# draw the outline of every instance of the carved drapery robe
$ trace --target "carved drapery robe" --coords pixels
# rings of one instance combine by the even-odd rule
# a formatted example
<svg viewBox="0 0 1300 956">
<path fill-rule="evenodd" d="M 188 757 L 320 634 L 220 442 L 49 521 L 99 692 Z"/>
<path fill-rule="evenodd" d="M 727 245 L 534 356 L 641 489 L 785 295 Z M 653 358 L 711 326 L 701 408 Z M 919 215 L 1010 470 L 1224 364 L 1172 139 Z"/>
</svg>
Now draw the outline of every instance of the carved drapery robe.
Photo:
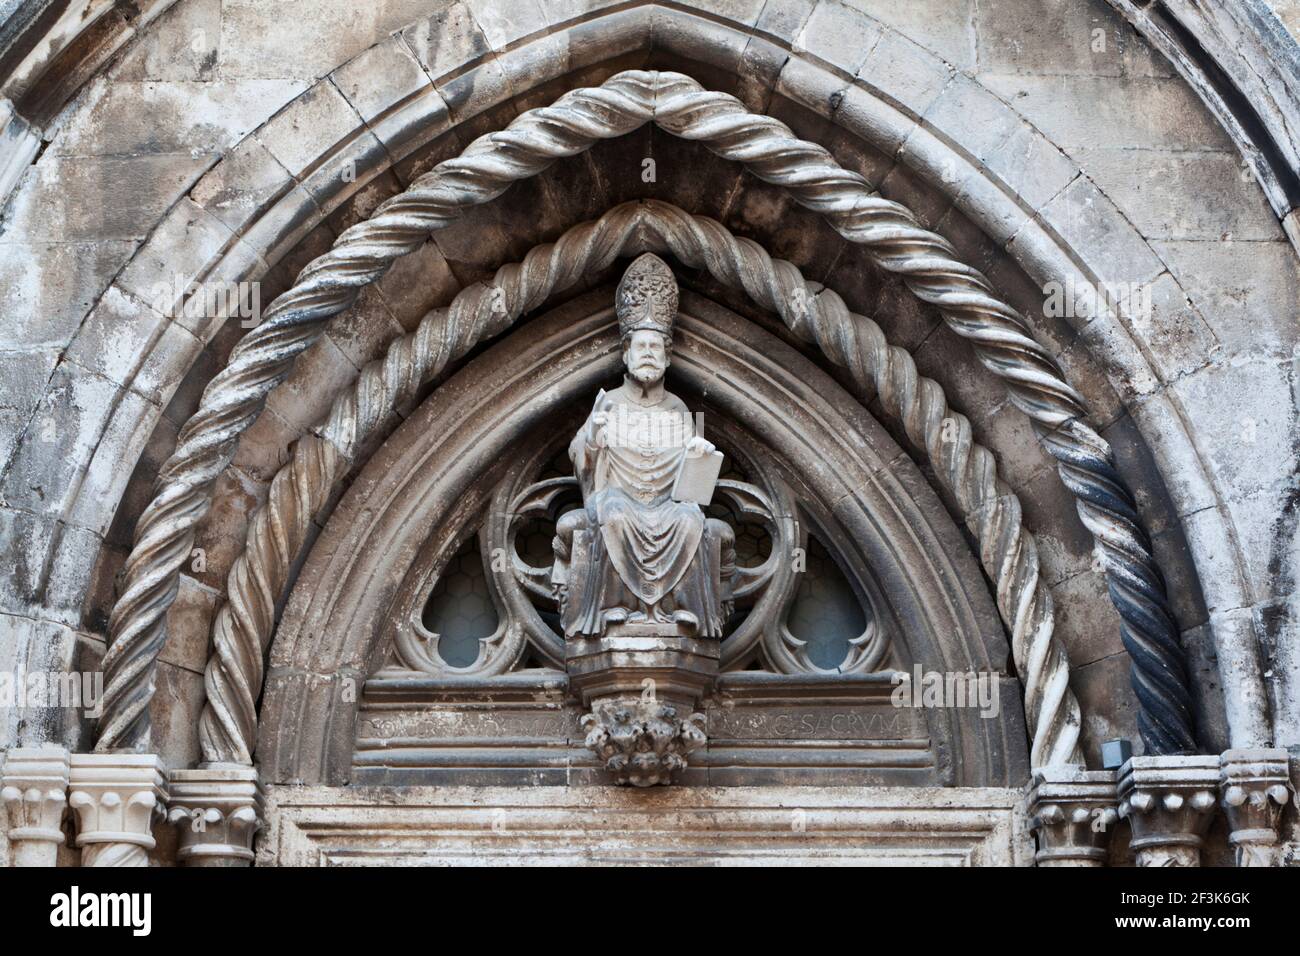
<svg viewBox="0 0 1300 956">
<path fill-rule="evenodd" d="M 677 609 L 690 612 L 696 619 L 698 637 L 721 637 L 726 615 L 722 581 L 721 533 L 694 502 L 675 502 L 670 495 L 694 430 L 688 409 L 677 397 L 665 392 L 660 403 L 637 405 L 627 384 L 599 400 L 568 449 L 583 493 L 586 512 L 588 559 L 582 568 L 574 567 L 562 621 L 566 635 L 597 635 L 603 631 L 603 613 L 617 607 L 653 620 L 668 620 Z M 607 413 L 609 441 L 602 447 L 594 445 L 592 417 L 601 410 Z"/>
</svg>

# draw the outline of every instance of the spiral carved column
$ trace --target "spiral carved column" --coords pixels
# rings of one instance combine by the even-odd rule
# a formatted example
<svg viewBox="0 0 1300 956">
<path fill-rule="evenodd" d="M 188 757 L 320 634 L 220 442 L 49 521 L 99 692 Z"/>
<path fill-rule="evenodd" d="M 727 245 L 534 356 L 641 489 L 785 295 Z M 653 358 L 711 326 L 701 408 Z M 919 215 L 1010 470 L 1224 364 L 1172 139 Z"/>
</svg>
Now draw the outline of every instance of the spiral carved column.
<svg viewBox="0 0 1300 956">
<path fill-rule="evenodd" d="M 306 267 L 294 287 L 274 301 L 264 322 L 238 345 L 227 368 L 206 389 L 201 408 L 182 431 L 176 451 L 161 472 L 157 495 L 142 517 L 126 570 L 126 588 L 110 619 L 110 648 L 104 662 L 108 678 L 98 749 L 148 747 L 148 707 L 166 610 L 174 599 L 180 565 L 188 556 L 196 523 L 207 513 L 212 482 L 228 462 L 239 434 L 257 417 L 267 393 L 285 376 L 293 359 L 314 340 L 325 320 L 350 306 L 362 286 L 377 279 L 395 259 L 416 247 L 426 232 L 451 222 L 462 209 L 498 196 L 511 181 L 535 174 L 557 157 L 576 154 L 597 140 L 626 133 L 652 118 L 668 132 L 699 142 L 723 157 L 740 161 L 760 179 L 786 187 L 800 204 L 823 214 L 842 236 L 864 246 L 882 269 L 901 275 L 918 298 L 936 306 L 953 332 L 971 341 L 984 365 L 1006 382 L 1013 402 L 1032 419 L 1078 503 L 1080 517 L 1099 543 L 1112 597 L 1123 621 L 1122 638 L 1133 659 L 1141 732 L 1149 753 L 1181 753 L 1194 748 L 1186 670 L 1164 587 L 1130 491 L 1117 473 L 1109 444 L 1083 422 L 1085 405 L 1016 312 L 998 299 L 980 272 L 959 262 L 947 240 L 921 227 L 907 208 L 874 195 L 866 179 L 840 167 L 825 149 L 797 138 L 782 122 L 749 112 L 734 96 L 707 91 L 681 74 L 627 71 L 596 88 L 572 91 L 552 106 L 523 113 L 504 131 L 477 139 L 462 156 L 441 164 L 341 236 L 334 249 Z M 804 329 L 841 360 L 854 352 L 844 344 Z M 1016 620 L 1042 620 L 1032 601 L 1016 609 Z"/>
<path fill-rule="evenodd" d="M 1150 540 L 1137 514 L 1134 496 L 1118 473 L 1110 445 L 1083 421 L 1087 413 L 1083 398 L 1066 383 L 1057 362 L 1033 339 L 1025 319 L 996 297 L 987 279 L 977 270 L 958 261 L 955 250 L 944 238 L 923 228 L 908 208 L 875 196 L 865 178 L 840 167 L 824 148 L 799 140 L 778 120 L 753 115 L 734 97 L 703 90 L 685 77 L 668 84 L 656 103 L 655 122 L 683 138 L 701 141 L 716 154 L 743 162 L 760 180 L 787 187 L 798 203 L 822 214 L 844 238 L 865 246 L 878 266 L 902 277 L 914 295 L 939 309 L 949 329 L 971 342 L 982 364 L 1005 382 L 1012 402 L 1030 417 L 1047 450 L 1057 459 L 1060 477 L 1076 498 L 1080 518 L 1099 545 L 1111 598 L 1122 620 L 1121 638 L 1133 661 L 1132 682 L 1139 704 L 1139 730 L 1149 754 L 1182 754 L 1195 750 L 1191 701 L 1185 662 L 1163 580 L 1152 553 Z"/>
</svg>

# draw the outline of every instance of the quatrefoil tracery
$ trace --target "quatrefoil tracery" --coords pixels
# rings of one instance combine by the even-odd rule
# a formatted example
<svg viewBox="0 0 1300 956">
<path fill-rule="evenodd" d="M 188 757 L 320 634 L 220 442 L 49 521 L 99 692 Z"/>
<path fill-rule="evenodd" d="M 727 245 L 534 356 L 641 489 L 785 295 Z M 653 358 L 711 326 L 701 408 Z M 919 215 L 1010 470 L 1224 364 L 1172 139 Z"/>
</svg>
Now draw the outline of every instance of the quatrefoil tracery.
<svg viewBox="0 0 1300 956">
<path fill-rule="evenodd" d="M 486 594 L 496 610 L 497 626 L 479 637 L 477 656 L 467 664 L 453 664 L 439 646 L 444 637 L 425 622 L 425 601 L 408 601 L 394 636 L 394 657 L 397 668 L 448 676 L 487 677 L 515 669 L 532 657 L 556 669 L 563 669 L 564 643 L 557 631 L 549 543 L 555 522 L 568 509 L 582 506 L 576 477 L 545 473 L 554 453 L 550 448 L 537 451 L 507 473 L 493 491 L 488 510 L 443 546 L 416 593 L 433 594 L 451 565 L 461 556 L 481 562 Z M 739 562 L 732 584 L 737 611 L 722 642 L 722 667 L 734 670 L 756 663 L 782 673 L 864 673 L 880 668 L 890 647 L 869 598 L 862 600 L 863 588 L 854 588 L 866 626 L 856 635 L 844 635 L 842 659 L 830 667 L 814 663 L 812 642 L 791 632 L 790 618 L 808 562 L 809 523 L 788 485 L 774 478 L 761 485 L 734 477 L 719 480 L 711 510 L 740 532 L 745 525 L 758 526 L 772 543 L 766 554 L 748 555 L 758 563 Z M 536 546 L 521 554 L 520 535 L 546 537 L 546 547 Z M 477 536 L 477 556 L 467 553 L 469 535 Z M 828 549 L 841 576 L 845 565 Z"/>
</svg>

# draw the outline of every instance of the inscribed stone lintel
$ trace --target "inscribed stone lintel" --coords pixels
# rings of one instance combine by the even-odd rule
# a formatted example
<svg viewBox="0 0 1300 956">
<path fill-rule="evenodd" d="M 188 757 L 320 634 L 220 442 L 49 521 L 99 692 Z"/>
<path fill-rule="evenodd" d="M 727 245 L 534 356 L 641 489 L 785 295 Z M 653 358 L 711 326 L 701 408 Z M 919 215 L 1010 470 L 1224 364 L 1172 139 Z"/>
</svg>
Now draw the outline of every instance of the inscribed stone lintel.
<svg viewBox="0 0 1300 956">
<path fill-rule="evenodd" d="M 778 697 L 768 686 L 754 686 L 755 671 L 721 677 L 720 692 L 700 702 L 710 738 L 681 782 L 685 785 L 736 786 L 814 781 L 827 786 L 931 785 L 940 783 L 925 711 L 891 706 L 887 686 L 863 677 L 790 682 Z M 400 680 L 386 679 L 381 695 L 368 690 L 359 717 L 353 764 L 353 782 L 372 784 L 505 785 L 526 781 L 544 785 L 600 785 L 610 783 L 585 747 L 579 720 L 584 711 L 550 672 L 538 676 L 536 691 L 527 699 L 513 695 L 505 700 L 489 679 L 481 690 L 450 694 L 440 689 L 423 690 L 417 677 L 403 691 Z"/>
</svg>

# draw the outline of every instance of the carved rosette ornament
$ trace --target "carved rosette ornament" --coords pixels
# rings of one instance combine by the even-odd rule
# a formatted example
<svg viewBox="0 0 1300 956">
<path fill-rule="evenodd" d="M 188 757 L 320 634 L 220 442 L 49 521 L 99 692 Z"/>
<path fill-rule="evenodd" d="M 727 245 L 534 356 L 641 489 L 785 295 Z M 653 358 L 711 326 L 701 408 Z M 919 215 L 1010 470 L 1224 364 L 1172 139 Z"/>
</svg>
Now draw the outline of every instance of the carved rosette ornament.
<svg viewBox="0 0 1300 956">
<path fill-rule="evenodd" d="M 222 867 L 249 866 L 254 859 L 253 840 L 260 827 L 264 795 L 253 767 L 230 764 L 207 764 L 196 769 L 173 771 L 170 780 L 170 796 L 167 819 L 179 832 L 178 860 L 187 866 Z"/>
<path fill-rule="evenodd" d="M 1130 844 L 1138 866 L 1196 867 L 1200 865 L 1200 850 L 1216 809 L 1220 774 L 1219 758 L 1215 756 L 1148 757 L 1133 757 L 1121 767 L 1119 783 L 1120 816 L 1129 820 L 1132 833 Z"/>
<path fill-rule="evenodd" d="M 1037 841 L 1036 865 L 1044 867 L 1100 867 L 1106 864 L 1110 839 L 1119 817 L 1114 771 L 1089 771 L 1073 767 L 1049 767 L 1035 770 L 1027 801 L 1031 829 Z"/>
<path fill-rule="evenodd" d="M 1229 842 L 1235 849 L 1236 865 L 1246 867 L 1273 867 L 1281 865 L 1281 849 L 1278 830 L 1283 809 L 1292 796 L 1289 775 L 1288 753 L 1285 749 L 1263 748 L 1246 748 L 1225 751 L 1221 756 L 1221 798 L 1230 829 Z"/>
<path fill-rule="evenodd" d="M 17 748 L 10 750 L 5 761 L 0 791 L 9 819 L 9 837 L 13 853 L 13 865 L 17 867 L 55 866 L 58 848 L 65 843 L 62 827 L 62 818 L 66 807 L 69 776 L 69 752 L 64 748 L 52 745 L 33 748 Z"/>
<path fill-rule="evenodd" d="M 82 865 L 90 867 L 143 867 L 148 865 L 147 851 L 155 846 L 152 828 L 155 818 L 162 815 L 166 797 L 165 775 L 160 757 L 150 754 L 97 753 L 71 755 L 68 804 L 76 814 L 78 824 L 76 842 L 82 849 Z"/>
</svg>

